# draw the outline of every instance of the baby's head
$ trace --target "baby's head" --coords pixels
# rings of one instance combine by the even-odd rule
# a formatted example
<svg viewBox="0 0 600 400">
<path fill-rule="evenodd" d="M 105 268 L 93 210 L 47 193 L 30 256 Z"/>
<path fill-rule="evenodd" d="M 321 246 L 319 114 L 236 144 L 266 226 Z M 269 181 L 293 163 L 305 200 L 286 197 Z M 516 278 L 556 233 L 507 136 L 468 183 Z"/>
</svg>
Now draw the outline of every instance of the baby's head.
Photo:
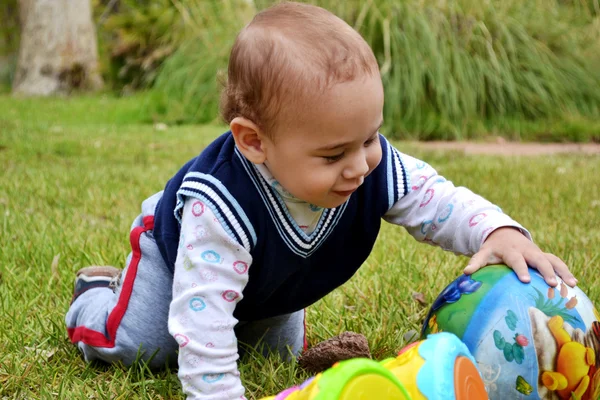
<svg viewBox="0 0 600 400">
<path fill-rule="evenodd" d="M 301 3 L 281 3 L 258 13 L 254 18 L 239 34 L 232 49 L 229 62 L 227 83 L 222 95 L 221 114 L 228 124 L 236 117 L 243 117 L 253 121 L 267 136 L 274 137 L 275 132 L 290 121 L 299 111 L 298 106 L 307 102 L 312 105 L 315 99 L 333 85 L 362 78 L 368 75 L 379 76 L 378 64 L 370 47 L 358 33 L 342 20 L 323 8 Z"/>
<path fill-rule="evenodd" d="M 365 148 L 378 139 L 377 132 L 382 122 L 383 92 L 377 61 L 370 47 L 360 35 L 341 19 L 320 7 L 299 3 L 281 3 L 259 13 L 238 35 L 231 52 L 227 83 L 222 95 L 221 114 L 230 126 L 239 149 L 250 161 L 259 164 L 264 162 L 284 187 L 297 197 L 323 207 L 333 207 L 342 203 L 379 162 L 381 157 L 379 145 L 371 147 L 367 155 L 361 148 Z M 308 176 L 317 173 L 324 177 L 317 183 Z M 306 189 L 308 185 L 316 190 Z"/>
</svg>

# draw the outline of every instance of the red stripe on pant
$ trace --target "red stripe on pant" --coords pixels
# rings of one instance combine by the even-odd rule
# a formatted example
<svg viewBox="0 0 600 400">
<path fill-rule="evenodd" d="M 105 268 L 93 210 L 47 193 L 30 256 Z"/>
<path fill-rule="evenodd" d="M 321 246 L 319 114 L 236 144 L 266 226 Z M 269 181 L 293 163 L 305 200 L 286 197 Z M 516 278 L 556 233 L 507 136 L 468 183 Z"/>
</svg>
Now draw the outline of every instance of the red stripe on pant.
<svg viewBox="0 0 600 400">
<path fill-rule="evenodd" d="M 141 255 L 140 240 L 142 234 L 153 229 L 154 225 L 154 216 L 147 216 L 143 218 L 143 225 L 133 229 L 130 234 L 130 240 L 132 251 L 132 257 L 125 277 L 124 278 L 119 298 L 115 306 L 108 316 L 106 326 L 107 336 L 100 332 L 81 326 L 67 329 L 69 337 L 72 343 L 82 342 L 93 347 L 99 347 L 110 348 L 115 347 L 116 333 L 120 323 L 127 309 L 131 295 Z"/>
</svg>

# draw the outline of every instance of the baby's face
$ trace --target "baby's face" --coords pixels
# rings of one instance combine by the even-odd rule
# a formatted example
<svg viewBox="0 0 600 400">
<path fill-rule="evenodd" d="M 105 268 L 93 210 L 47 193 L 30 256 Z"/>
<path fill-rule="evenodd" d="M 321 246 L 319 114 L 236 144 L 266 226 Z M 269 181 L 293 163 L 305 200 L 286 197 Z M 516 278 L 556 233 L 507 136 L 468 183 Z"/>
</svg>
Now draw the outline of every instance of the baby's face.
<svg viewBox="0 0 600 400">
<path fill-rule="evenodd" d="M 297 111 L 286 126 L 278 129 L 274 134 L 275 141 L 265 140 L 264 145 L 267 167 L 283 187 L 296 197 L 319 207 L 332 208 L 343 204 L 363 182 L 365 178 L 381 161 L 381 148 L 379 142 L 378 131 L 382 124 L 383 90 L 380 77 L 363 77 L 354 81 L 334 85 L 331 89 Z"/>
</svg>

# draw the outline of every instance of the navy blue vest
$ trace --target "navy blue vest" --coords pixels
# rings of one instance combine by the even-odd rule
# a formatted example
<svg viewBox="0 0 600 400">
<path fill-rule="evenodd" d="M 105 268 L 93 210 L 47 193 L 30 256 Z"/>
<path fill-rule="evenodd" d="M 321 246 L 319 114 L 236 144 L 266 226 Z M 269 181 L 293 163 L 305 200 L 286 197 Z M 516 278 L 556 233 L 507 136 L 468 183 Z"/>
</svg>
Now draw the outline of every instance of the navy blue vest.
<svg viewBox="0 0 600 400">
<path fill-rule="evenodd" d="M 200 199 L 213 211 L 229 235 L 249 251 L 253 261 L 249 269 L 249 281 L 243 292 L 243 298 L 237 305 L 233 316 L 242 321 L 256 320 L 297 311 L 312 304 L 350 279 L 370 254 L 378 234 L 382 217 L 398 199 L 408 192 L 406 174 L 399 153 L 381 135 L 382 161 L 347 202 L 334 209 L 325 209 L 313 234 L 306 235 L 292 219 L 279 195 L 262 177 L 254 165 L 247 161 L 236 148 L 232 134 L 227 132 L 215 140 L 198 156 L 187 163 L 167 184 L 155 211 L 154 237 L 168 267 L 173 271 L 178 249 L 181 213 L 185 199 L 191 197 Z"/>
</svg>

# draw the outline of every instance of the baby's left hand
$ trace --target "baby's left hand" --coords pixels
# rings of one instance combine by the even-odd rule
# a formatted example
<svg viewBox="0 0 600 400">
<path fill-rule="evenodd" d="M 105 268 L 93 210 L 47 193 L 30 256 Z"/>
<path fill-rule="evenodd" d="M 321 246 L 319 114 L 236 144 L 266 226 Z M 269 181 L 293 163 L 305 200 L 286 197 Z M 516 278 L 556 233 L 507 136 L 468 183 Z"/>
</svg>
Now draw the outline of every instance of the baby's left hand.
<svg viewBox="0 0 600 400">
<path fill-rule="evenodd" d="M 515 228 L 509 227 L 502 227 L 495 230 L 489 235 L 479 251 L 470 260 L 463 272 L 468 275 L 472 274 L 486 265 L 503 263 L 512 268 L 522 282 L 527 283 L 531 280 L 528 270 L 528 265 L 538 270 L 544 278 L 547 284 L 554 287 L 558 284 L 556 275 L 560 276 L 566 284 L 572 287 L 577 286 L 577 281 L 565 263 L 555 255 L 543 252 L 532 242 Z"/>
</svg>

